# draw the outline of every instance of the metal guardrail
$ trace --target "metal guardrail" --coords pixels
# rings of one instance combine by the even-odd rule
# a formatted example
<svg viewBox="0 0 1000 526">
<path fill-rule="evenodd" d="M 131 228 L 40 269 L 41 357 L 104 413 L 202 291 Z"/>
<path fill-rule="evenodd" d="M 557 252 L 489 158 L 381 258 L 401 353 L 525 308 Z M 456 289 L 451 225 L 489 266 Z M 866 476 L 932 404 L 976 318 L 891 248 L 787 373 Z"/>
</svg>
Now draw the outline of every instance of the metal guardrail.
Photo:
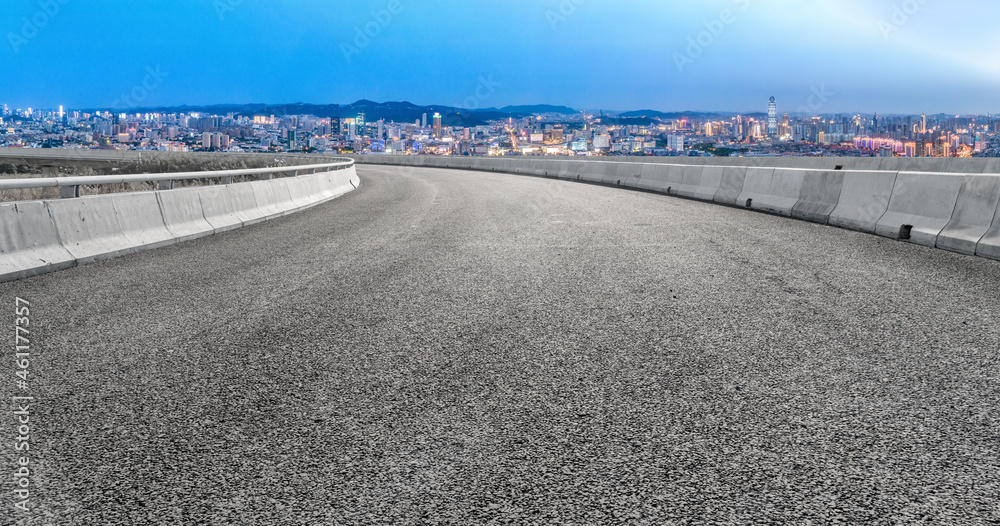
<svg viewBox="0 0 1000 526">
<path fill-rule="evenodd" d="M 261 180 L 270 180 L 273 174 L 289 172 L 293 175 L 300 175 L 300 172 L 315 173 L 320 170 L 332 171 L 346 169 L 354 165 L 354 159 L 344 159 L 338 162 L 308 165 L 271 167 L 265 168 L 155 174 L 142 174 L 52 177 L 13 179 L 0 179 L 0 190 L 56 187 L 60 188 L 60 198 L 79 198 L 81 186 L 142 182 L 156 182 L 161 190 L 172 189 L 175 181 L 201 179 L 220 179 L 220 184 L 232 184 L 235 176 L 252 175 L 261 175 Z"/>
<path fill-rule="evenodd" d="M 101 166 L 113 163 L 133 162 L 142 159 L 143 152 L 128 150 L 61 149 L 53 148 L 24 148 L 0 147 L 0 162 L 12 164 L 22 164 L 34 166 Z"/>
</svg>

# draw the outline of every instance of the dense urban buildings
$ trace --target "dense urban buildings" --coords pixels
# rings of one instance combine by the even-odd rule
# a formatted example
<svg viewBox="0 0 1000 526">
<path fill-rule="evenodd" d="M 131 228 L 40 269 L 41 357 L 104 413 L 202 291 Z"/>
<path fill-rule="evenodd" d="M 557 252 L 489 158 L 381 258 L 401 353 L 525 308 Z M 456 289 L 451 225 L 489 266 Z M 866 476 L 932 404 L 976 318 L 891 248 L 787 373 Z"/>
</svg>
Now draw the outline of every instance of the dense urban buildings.
<svg viewBox="0 0 1000 526">
<path fill-rule="evenodd" d="M 199 112 L 133 112 L 83 111 L 62 108 L 45 110 L 4 108 L 0 117 L 0 146 L 17 147 L 91 148 L 178 151 L 271 152 L 290 151 L 347 153 L 463 155 L 665 155 L 730 156 L 877 156 L 944 157 L 1000 156 L 1000 118 L 992 115 L 891 115 L 835 114 L 811 115 L 779 113 L 779 103 L 771 96 L 764 112 L 747 114 L 634 112 L 622 113 L 561 111 L 510 114 L 506 117 L 469 122 L 468 114 L 443 112 L 417 113 L 413 121 L 401 122 L 361 111 L 350 117 L 320 117 L 313 115 L 283 115 L 230 112 L 223 115 Z"/>
</svg>

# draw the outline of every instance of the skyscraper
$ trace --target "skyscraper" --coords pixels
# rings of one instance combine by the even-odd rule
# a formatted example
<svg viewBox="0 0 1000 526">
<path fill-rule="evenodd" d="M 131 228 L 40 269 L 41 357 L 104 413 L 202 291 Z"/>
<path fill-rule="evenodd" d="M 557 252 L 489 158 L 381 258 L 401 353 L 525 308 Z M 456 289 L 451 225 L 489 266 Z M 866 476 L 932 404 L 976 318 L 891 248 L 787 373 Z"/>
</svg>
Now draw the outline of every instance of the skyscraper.
<svg viewBox="0 0 1000 526">
<path fill-rule="evenodd" d="M 439 113 L 435 113 L 433 117 L 434 135 L 437 138 L 442 138 L 442 118 Z"/>
<path fill-rule="evenodd" d="M 767 127 L 767 135 L 772 137 L 776 136 L 778 131 L 777 122 L 776 98 L 772 96 L 769 100 L 768 108 Z"/>
<path fill-rule="evenodd" d="M 421 126 L 422 128 L 426 128 L 427 126 L 427 115 L 428 114 L 424 113 L 422 115 L 422 121 Z"/>
</svg>

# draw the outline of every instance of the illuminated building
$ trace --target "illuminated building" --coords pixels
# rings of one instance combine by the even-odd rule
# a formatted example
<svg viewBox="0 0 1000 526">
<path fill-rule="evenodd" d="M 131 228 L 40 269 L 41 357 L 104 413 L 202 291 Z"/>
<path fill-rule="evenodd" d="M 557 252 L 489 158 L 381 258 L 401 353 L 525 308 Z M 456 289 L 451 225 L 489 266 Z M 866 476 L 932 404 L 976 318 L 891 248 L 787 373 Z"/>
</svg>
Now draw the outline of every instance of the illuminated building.
<svg viewBox="0 0 1000 526">
<path fill-rule="evenodd" d="M 775 97 L 771 96 L 769 100 L 768 108 L 767 127 L 767 135 L 772 137 L 777 135 L 777 114 Z"/>
</svg>

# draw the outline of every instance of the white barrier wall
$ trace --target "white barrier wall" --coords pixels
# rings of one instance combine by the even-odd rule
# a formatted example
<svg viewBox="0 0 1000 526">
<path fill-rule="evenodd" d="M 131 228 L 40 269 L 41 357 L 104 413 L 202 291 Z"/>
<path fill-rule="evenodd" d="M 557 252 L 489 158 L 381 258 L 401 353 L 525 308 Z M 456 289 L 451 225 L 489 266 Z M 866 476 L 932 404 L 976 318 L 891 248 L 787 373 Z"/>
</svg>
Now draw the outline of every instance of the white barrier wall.
<svg viewBox="0 0 1000 526">
<path fill-rule="evenodd" d="M 1000 177 L 995 177 L 980 175 L 968 175 L 962 185 L 951 219 L 937 237 L 937 247 L 969 255 L 975 255 L 980 242 L 990 229 L 1000 204 Z"/>
<path fill-rule="evenodd" d="M 870 233 L 875 233 L 876 225 L 885 213 L 888 207 L 897 174 L 896 172 L 875 172 L 852 171 L 844 173 L 840 196 L 836 207 L 829 217 L 829 225 Z"/>
<path fill-rule="evenodd" d="M 949 222 L 953 214 L 959 193 L 965 178 L 964 175 L 917 172 L 901 172 L 897 175 L 887 211 L 876 225 L 876 234 L 895 239 L 907 239 L 914 243 L 932 247 L 936 246 L 937 236 Z"/>
<path fill-rule="evenodd" d="M 1000 260 L 1000 174 L 1000 161 L 983 159 L 744 158 L 625 158 L 621 160 L 570 158 L 545 159 L 510 157 L 356 156 L 359 162 L 419 166 L 432 161 L 436 166 L 463 169 L 483 168 L 491 171 L 537 175 L 646 190 L 728 205 L 753 209 L 864 232 L 971 255 L 977 255 Z M 971 169 L 960 174 L 947 172 L 956 165 Z M 915 167 L 922 171 L 906 171 Z"/>
<path fill-rule="evenodd" d="M 157 191 L 97 195 L 74 198 L 0 204 L 0 281 L 7 281 L 67 268 L 209 235 L 283 215 L 319 204 L 355 189 L 361 184 L 353 166 L 342 170 L 272 180 Z"/>
<path fill-rule="evenodd" d="M 44 202 L 34 201 L 32 202 L 10 203 L 0 203 L 0 279 L 6 280 L 17 279 L 32 275 L 32 271 L 49 272 L 72 267 L 76 264 L 73 255 L 58 242 L 58 233 Z"/>
<path fill-rule="evenodd" d="M 827 224 L 831 214 L 838 206 L 843 189 L 844 177 L 844 171 L 823 171 L 809 170 L 802 173 L 802 185 L 797 202 L 793 206 L 791 212 L 792 217 L 822 224 Z"/>
</svg>

